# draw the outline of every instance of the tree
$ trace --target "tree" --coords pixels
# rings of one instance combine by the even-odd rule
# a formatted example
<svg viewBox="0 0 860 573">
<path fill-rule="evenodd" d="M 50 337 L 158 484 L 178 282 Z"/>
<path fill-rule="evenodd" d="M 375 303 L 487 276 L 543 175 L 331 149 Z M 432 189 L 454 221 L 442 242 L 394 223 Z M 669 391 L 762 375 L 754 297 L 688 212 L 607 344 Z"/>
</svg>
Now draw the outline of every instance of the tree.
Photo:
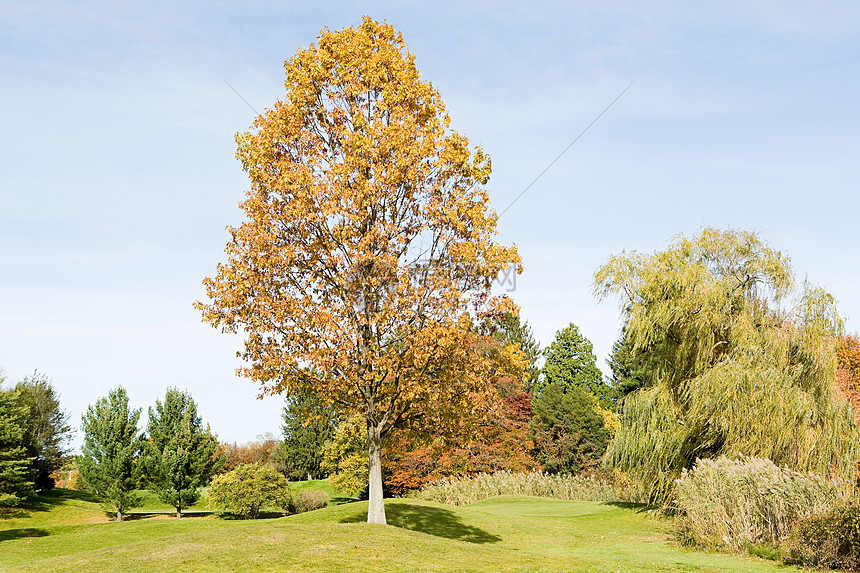
<svg viewBox="0 0 860 573">
<path fill-rule="evenodd" d="M 535 338 L 532 329 L 527 322 L 523 322 L 518 314 L 510 313 L 505 313 L 492 325 L 493 335 L 499 342 L 505 345 L 510 344 L 516 344 L 526 361 L 526 365 L 523 374 L 523 388 L 526 392 L 533 393 L 537 388 L 540 371 L 537 363 L 541 355 L 540 345 Z"/>
<path fill-rule="evenodd" d="M 855 422 L 860 426 L 860 337 L 856 333 L 841 336 L 837 341 L 836 350 L 838 363 L 837 372 L 837 386 L 840 394 L 846 398 L 852 406 Z M 860 466 L 857 473 L 860 478 Z"/>
<path fill-rule="evenodd" d="M 617 400 L 621 401 L 630 393 L 650 385 L 652 379 L 649 373 L 647 362 L 648 351 L 644 349 L 634 350 L 631 338 L 625 325 L 619 337 L 614 343 L 607 363 L 612 373 L 610 380 L 611 389 Z"/>
<path fill-rule="evenodd" d="M 400 495 L 446 477 L 463 477 L 500 471 L 521 472 L 532 470 L 537 464 L 531 456 L 534 446 L 530 425 L 532 396 L 523 389 L 523 380 L 528 381 L 528 372 L 533 363 L 524 355 L 519 344 L 499 334 L 505 332 L 505 323 L 512 324 L 503 317 L 501 321 L 491 323 L 481 337 L 473 340 L 488 357 L 494 366 L 487 374 L 487 380 L 492 382 L 492 387 L 473 399 L 473 416 L 478 420 L 471 432 L 455 436 L 447 435 L 444 429 L 417 433 L 402 430 L 394 432 L 390 437 L 391 445 L 383 459 L 385 483 L 390 492 Z"/>
<path fill-rule="evenodd" d="M 37 489 L 49 489 L 55 486 L 52 474 L 61 468 L 68 452 L 67 446 L 71 433 L 67 415 L 60 407 L 59 398 L 52 385 L 51 380 L 46 375 L 36 372 L 31 376 L 27 376 L 14 387 L 20 401 L 29 411 L 25 424 L 24 442 L 28 457 L 33 457 L 34 479 Z"/>
<path fill-rule="evenodd" d="M 290 488 L 287 479 L 270 466 L 262 463 L 241 464 L 225 474 L 217 476 L 212 482 L 208 494 L 211 503 L 233 511 L 247 519 L 256 519 L 261 508 L 265 506 L 287 507 L 291 498 Z"/>
<path fill-rule="evenodd" d="M 619 296 L 633 352 L 646 351 L 651 385 L 626 397 L 621 425 L 609 450 L 611 464 L 636 476 L 648 489 L 653 502 L 665 503 L 672 497 L 674 485 L 682 470 L 691 468 L 697 458 L 750 456 L 767 458 L 790 469 L 853 481 L 854 467 L 860 453 L 860 437 L 846 402 L 835 396 L 836 361 L 834 341 L 842 326 L 831 295 L 805 282 L 799 289 L 795 284 L 787 257 L 761 242 L 753 232 L 706 229 L 694 239 L 678 237 L 667 250 L 650 255 L 626 253 L 612 257 L 595 275 L 595 289 L 599 297 Z"/>
<path fill-rule="evenodd" d="M 559 380 L 548 384 L 539 396 L 535 397 L 532 404 L 533 417 L 532 426 L 538 451 L 538 462 L 542 465 L 544 470 L 550 473 L 577 473 L 581 471 L 596 468 L 607 448 L 609 440 L 609 431 L 605 426 L 603 417 L 600 413 L 596 397 L 581 386 L 565 387 Z"/>
<path fill-rule="evenodd" d="M 364 432 L 366 424 L 361 414 L 355 414 L 340 423 L 331 437 L 322 447 L 320 463 L 321 471 L 328 475 L 331 485 L 337 490 L 361 497 L 367 493 L 367 482 L 366 477 L 369 470 L 369 463 Z"/>
<path fill-rule="evenodd" d="M 603 380 L 601 372 L 597 366 L 592 343 L 584 336 L 580 332 L 576 324 L 570 323 L 567 327 L 557 332 L 555 339 L 544 352 L 546 358 L 543 368 L 543 374 L 544 378 L 538 390 L 538 395 L 547 385 L 556 384 L 568 391 L 576 387 L 581 387 L 596 397 L 601 406 L 608 408 L 612 407 L 612 392 Z"/>
<path fill-rule="evenodd" d="M 485 388 L 486 359 L 469 344 L 471 322 L 465 312 L 483 319 L 492 311 L 515 310 L 511 302 L 491 297 L 491 284 L 503 268 L 522 269 L 515 248 L 492 243 L 497 219 L 484 188 L 491 171 L 489 158 L 479 149 L 471 150 L 467 138 L 449 130 L 449 119 L 437 90 L 421 80 L 413 58 L 392 26 L 365 18 L 359 27 L 321 33 L 317 45 L 307 46 L 286 63 L 286 98 L 255 120 L 255 131 L 238 135 L 238 156 L 252 183 L 242 207 L 248 220 L 231 231 L 227 263 L 219 265 L 217 276 L 204 280 L 211 304 L 196 303 L 207 321 L 225 331 L 246 335 L 242 358 L 250 364 L 239 373 L 259 382 L 263 393 L 299 393 L 311 389 L 345 416 L 359 412 L 365 419 L 369 462 L 369 523 L 385 523 L 381 467 L 382 440 L 397 426 L 459 426 L 473 392 Z"/>
<path fill-rule="evenodd" d="M 155 408 L 149 407 L 148 436 L 144 451 L 144 464 L 150 488 L 158 494 L 160 500 L 176 508 L 176 517 L 181 518 L 183 508 L 187 508 L 199 499 L 199 488 L 208 484 L 208 480 L 224 461 L 224 456 L 215 457 L 218 442 L 207 425 L 204 429 L 201 418 L 197 413 L 197 405 L 190 395 L 175 388 L 168 388 L 163 402 L 156 400 Z"/>
<path fill-rule="evenodd" d="M 135 492 L 141 473 L 139 459 L 144 437 L 138 434 L 137 424 L 140 416 L 141 409 L 130 410 L 126 390 L 119 387 L 88 407 L 82 418 L 82 427 L 84 438 L 81 455 L 78 461 L 78 468 L 87 488 L 107 500 L 107 507 L 116 512 L 116 521 L 122 521 L 127 510 L 139 504 L 139 499 Z"/>
<path fill-rule="evenodd" d="M 0 390 L 0 507 L 16 506 L 32 494 L 34 484 L 31 478 L 31 468 L 32 458 L 27 456 L 27 451 L 24 445 L 25 424 L 28 414 L 27 408 L 21 404 L 16 392 L 8 390 Z"/>
<path fill-rule="evenodd" d="M 281 445 L 270 432 L 259 437 L 254 441 L 250 441 L 240 445 L 233 443 L 219 443 L 214 455 L 216 459 L 223 456 L 224 462 L 215 473 L 220 474 L 226 473 L 243 464 L 263 463 L 274 467 L 279 464 L 276 459 Z"/>
<path fill-rule="evenodd" d="M 305 394 L 287 397 L 282 416 L 283 420 L 283 438 L 277 456 L 290 477 L 297 480 L 308 479 L 321 475 L 320 461 L 324 444 L 333 437 L 338 422 L 336 413 L 332 407 L 322 405 L 319 399 Z"/>
</svg>

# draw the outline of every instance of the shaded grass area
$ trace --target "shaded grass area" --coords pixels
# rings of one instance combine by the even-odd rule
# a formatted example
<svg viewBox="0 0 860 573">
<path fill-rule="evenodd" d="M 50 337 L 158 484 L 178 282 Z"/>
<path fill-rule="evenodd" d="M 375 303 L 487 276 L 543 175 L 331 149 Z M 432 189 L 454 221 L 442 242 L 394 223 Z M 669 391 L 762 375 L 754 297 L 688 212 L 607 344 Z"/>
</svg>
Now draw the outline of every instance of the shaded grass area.
<svg viewBox="0 0 860 573">
<path fill-rule="evenodd" d="M 37 496 L 19 508 L 3 509 L 0 513 L 0 530 L 6 530 L 26 528 L 41 528 L 46 526 L 75 524 L 103 523 L 110 520 L 108 516 L 100 506 L 100 500 L 87 492 L 56 488 L 45 492 Z"/>
<path fill-rule="evenodd" d="M 668 539 L 671 522 L 655 518 L 637 506 L 629 507 L 602 503 L 549 500 L 541 498 L 507 497 L 486 500 L 469 506 L 455 507 L 415 500 L 386 500 L 389 527 L 366 524 L 367 502 L 357 502 L 284 518 L 256 521 L 148 519 L 117 523 L 42 526 L 3 532 L 0 544 L 0 571 L 38 571 L 209 572 L 232 571 L 241 572 L 410 571 L 544 571 L 548 572 L 635 571 L 771 572 L 795 570 L 750 557 L 700 553 L 673 545 Z"/>
</svg>

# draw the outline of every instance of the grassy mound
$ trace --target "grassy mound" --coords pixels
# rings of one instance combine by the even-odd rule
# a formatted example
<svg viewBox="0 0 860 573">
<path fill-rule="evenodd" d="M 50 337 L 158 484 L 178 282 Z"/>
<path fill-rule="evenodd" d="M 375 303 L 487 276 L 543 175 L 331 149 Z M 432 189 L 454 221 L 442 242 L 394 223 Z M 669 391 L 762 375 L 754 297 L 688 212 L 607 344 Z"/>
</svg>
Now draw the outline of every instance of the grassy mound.
<svg viewBox="0 0 860 573">
<path fill-rule="evenodd" d="M 82 523 L 75 525 L 51 525 L 46 517 L 41 526 L 24 529 L 6 528 L 11 522 L 0 522 L 5 531 L 0 532 L 0 571 L 30 571 L 219 572 L 430 571 L 762 571 L 783 571 L 787 569 L 754 558 L 698 553 L 674 546 L 666 538 L 671 524 L 650 517 L 636 505 L 578 502 L 522 497 L 500 497 L 461 507 L 416 500 L 387 500 L 386 506 L 390 527 L 365 524 L 367 502 L 348 503 L 313 512 L 283 518 L 252 521 L 233 521 L 217 519 L 138 519 L 120 523 Z M 47 514 L 86 510 L 78 503 L 99 505 L 70 496 L 57 503 Z"/>
</svg>

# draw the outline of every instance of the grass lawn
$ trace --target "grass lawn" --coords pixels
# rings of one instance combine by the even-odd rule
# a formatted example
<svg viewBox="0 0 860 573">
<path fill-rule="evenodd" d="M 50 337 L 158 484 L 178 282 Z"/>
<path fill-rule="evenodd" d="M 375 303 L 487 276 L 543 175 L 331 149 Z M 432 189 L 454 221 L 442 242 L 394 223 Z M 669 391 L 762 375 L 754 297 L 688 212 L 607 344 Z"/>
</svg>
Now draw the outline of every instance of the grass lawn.
<svg viewBox="0 0 860 573">
<path fill-rule="evenodd" d="M 626 505 L 516 497 L 494 498 L 462 508 L 415 500 L 386 500 L 389 527 L 365 524 L 367 502 L 348 503 L 309 513 L 275 519 L 251 521 L 224 520 L 213 517 L 176 520 L 139 517 L 123 523 L 94 523 L 88 519 L 99 505 L 76 492 L 62 493 L 27 516 L 0 520 L 0 571 L 31 572 L 184 572 L 463 571 L 496 571 L 597 572 L 638 571 L 771 572 L 796 570 L 753 558 L 697 552 L 674 546 L 669 539 L 671 524 Z"/>
<path fill-rule="evenodd" d="M 328 478 L 319 480 L 309 480 L 294 482 L 290 482 L 290 488 L 295 496 L 302 491 L 319 490 L 324 491 L 328 494 L 331 505 L 337 505 L 353 501 L 352 497 L 346 493 L 335 490 L 330 484 Z"/>
</svg>

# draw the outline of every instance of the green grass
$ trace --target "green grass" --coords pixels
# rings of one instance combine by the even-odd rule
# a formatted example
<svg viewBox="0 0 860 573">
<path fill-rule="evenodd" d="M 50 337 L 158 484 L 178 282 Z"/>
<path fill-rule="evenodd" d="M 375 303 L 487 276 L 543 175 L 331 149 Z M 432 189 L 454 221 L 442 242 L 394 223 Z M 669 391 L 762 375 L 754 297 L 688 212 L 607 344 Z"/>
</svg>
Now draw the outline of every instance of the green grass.
<svg viewBox="0 0 860 573">
<path fill-rule="evenodd" d="M 69 520 L 86 519 L 99 505 L 79 492 L 50 492 L 56 503 L 46 504 L 28 517 L 0 519 L 0 571 L 31 572 L 209 572 L 442 571 L 493 571 L 600 572 L 633 571 L 770 572 L 795 570 L 750 557 L 696 552 L 675 546 L 668 540 L 672 523 L 649 515 L 636 506 L 517 497 L 492 498 L 469 506 L 456 507 L 416 500 L 386 500 L 389 527 L 365 524 L 367 502 L 348 503 L 290 517 L 252 521 L 140 518 L 121 523 L 88 523 L 61 525 Z"/>
<path fill-rule="evenodd" d="M 331 505 L 337 505 L 353 501 L 352 497 L 346 493 L 334 489 L 330 484 L 328 478 L 319 480 L 310 480 L 290 482 L 290 487 L 294 495 L 304 491 L 320 490 L 324 491 L 328 494 Z"/>
<path fill-rule="evenodd" d="M 137 492 L 141 499 L 141 504 L 129 511 L 133 514 L 148 513 L 156 513 L 175 514 L 175 508 L 163 502 L 159 499 L 157 494 L 146 490 L 139 490 Z M 187 512 L 190 514 L 202 512 L 210 513 L 212 511 L 208 504 L 207 494 L 209 487 L 201 488 L 201 496 L 199 500 L 190 507 L 183 510 L 183 514 Z"/>
</svg>

